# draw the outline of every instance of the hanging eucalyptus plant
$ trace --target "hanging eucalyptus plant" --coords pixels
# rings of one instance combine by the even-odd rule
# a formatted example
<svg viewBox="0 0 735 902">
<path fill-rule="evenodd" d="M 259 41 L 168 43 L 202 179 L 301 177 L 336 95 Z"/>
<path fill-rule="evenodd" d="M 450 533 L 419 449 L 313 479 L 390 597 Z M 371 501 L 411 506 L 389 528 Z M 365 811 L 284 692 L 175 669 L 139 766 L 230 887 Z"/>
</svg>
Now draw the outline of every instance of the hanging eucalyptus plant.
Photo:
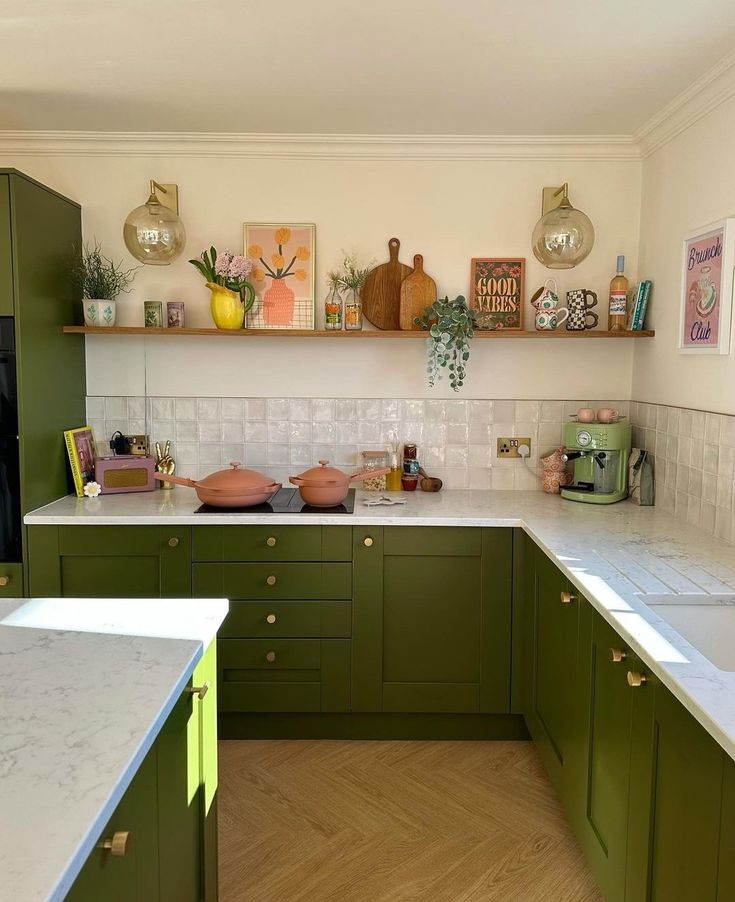
<svg viewBox="0 0 735 902">
<path fill-rule="evenodd" d="M 430 336 L 427 341 L 427 373 L 430 386 L 434 386 L 436 381 L 441 379 L 444 370 L 447 371 L 451 388 L 457 392 L 463 384 L 466 373 L 466 366 L 470 356 L 470 341 L 473 337 L 476 320 L 474 311 L 470 310 L 463 296 L 459 296 L 452 300 L 448 298 L 438 299 L 430 306 L 426 308 L 422 316 L 416 318 L 415 323 L 428 330 Z"/>
</svg>

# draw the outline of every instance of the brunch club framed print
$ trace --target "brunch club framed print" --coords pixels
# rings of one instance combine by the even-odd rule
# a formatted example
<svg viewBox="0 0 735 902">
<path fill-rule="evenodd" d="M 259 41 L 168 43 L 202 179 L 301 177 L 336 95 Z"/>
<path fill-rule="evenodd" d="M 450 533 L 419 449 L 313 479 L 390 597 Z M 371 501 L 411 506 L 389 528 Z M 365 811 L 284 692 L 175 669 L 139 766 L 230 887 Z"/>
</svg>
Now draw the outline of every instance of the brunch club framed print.
<svg viewBox="0 0 735 902">
<path fill-rule="evenodd" d="M 470 308 L 476 312 L 478 329 L 485 330 L 520 331 L 523 327 L 523 317 L 525 258 L 471 258 Z"/>
<path fill-rule="evenodd" d="M 733 275 L 735 264 L 735 219 L 729 218 L 698 229 L 687 235 L 684 241 L 681 310 L 679 336 L 679 352 L 692 354 L 729 354 L 730 342 L 733 284 Z"/>
</svg>

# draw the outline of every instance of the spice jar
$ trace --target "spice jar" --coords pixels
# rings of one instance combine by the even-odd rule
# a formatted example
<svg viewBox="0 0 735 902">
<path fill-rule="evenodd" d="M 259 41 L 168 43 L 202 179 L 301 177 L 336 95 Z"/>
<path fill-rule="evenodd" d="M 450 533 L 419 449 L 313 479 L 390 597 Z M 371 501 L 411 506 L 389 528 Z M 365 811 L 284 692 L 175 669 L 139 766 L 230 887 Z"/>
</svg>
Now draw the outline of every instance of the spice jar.
<svg viewBox="0 0 735 902">
<path fill-rule="evenodd" d="M 387 464 L 387 455 L 386 451 L 378 450 L 367 450 L 361 452 L 362 470 L 368 472 L 386 468 Z M 373 476 L 367 476 L 362 482 L 362 488 L 366 491 L 386 491 L 387 482 L 385 474 Z"/>
<path fill-rule="evenodd" d="M 403 453 L 404 460 L 412 459 L 413 460 L 417 459 L 417 448 L 416 444 L 412 443 L 405 443 Z"/>
<path fill-rule="evenodd" d="M 415 475 L 403 474 L 401 481 L 403 490 L 408 492 L 415 491 L 418 483 L 418 476 Z"/>
</svg>

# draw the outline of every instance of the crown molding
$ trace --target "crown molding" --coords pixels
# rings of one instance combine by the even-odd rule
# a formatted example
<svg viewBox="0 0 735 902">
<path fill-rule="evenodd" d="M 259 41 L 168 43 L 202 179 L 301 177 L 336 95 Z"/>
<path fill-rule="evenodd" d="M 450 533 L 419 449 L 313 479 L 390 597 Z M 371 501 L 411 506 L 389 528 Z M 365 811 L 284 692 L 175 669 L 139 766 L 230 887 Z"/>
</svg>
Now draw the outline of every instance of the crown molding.
<svg viewBox="0 0 735 902">
<path fill-rule="evenodd" d="M 495 136 L 283 134 L 173 133 L 54 131 L 0 131 L 0 154 L 63 156 L 234 158 L 263 158 L 373 160 L 559 160 L 582 161 L 627 161 L 640 159 L 636 141 L 630 136 L 562 136 L 524 136 L 502 135 Z"/>
<path fill-rule="evenodd" d="M 735 51 L 725 57 L 666 105 L 634 133 L 633 137 L 639 146 L 641 158 L 644 159 L 655 152 L 735 94 Z"/>
</svg>

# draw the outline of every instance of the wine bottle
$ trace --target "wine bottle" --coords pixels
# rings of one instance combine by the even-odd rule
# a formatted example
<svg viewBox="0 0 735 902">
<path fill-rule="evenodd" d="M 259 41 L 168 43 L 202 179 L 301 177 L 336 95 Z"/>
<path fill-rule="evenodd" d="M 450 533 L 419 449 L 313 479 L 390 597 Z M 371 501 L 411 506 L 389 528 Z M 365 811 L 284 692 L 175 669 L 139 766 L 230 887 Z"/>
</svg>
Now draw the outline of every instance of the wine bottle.
<svg viewBox="0 0 735 902">
<path fill-rule="evenodd" d="M 624 331 L 626 327 L 627 315 L 627 298 L 629 283 L 624 274 L 624 265 L 625 259 L 623 255 L 619 255 L 617 259 L 616 274 L 611 281 L 610 285 L 608 331 Z"/>
</svg>

